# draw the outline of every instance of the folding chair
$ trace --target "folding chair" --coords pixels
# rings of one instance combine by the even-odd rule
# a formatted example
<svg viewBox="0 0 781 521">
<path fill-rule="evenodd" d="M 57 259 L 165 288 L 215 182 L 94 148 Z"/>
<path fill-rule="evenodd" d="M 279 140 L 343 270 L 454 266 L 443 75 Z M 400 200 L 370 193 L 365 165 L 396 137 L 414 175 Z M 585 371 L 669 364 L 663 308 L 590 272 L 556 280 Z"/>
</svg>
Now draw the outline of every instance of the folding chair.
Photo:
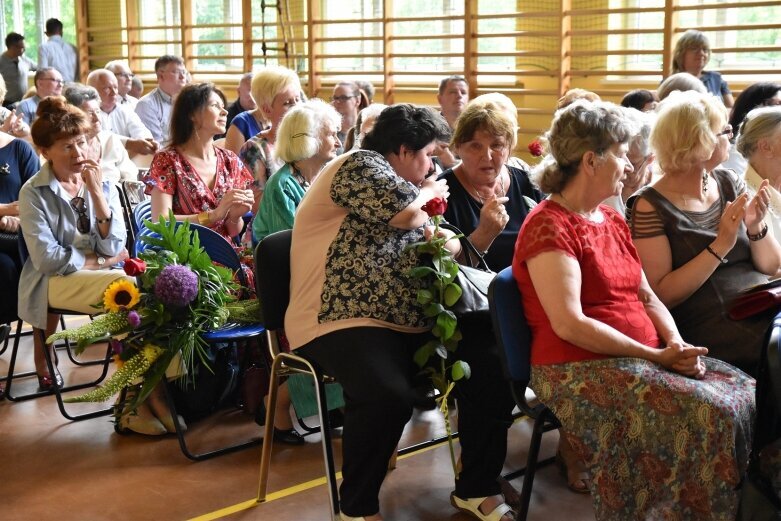
<svg viewBox="0 0 781 521">
<path fill-rule="evenodd" d="M 315 383 L 319 419 L 321 427 L 321 441 L 328 487 L 332 521 L 340 520 L 338 493 L 326 398 L 325 385 L 329 380 L 319 368 L 304 358 L 292 353 L 281 352 L 279 348 L 278 335 L 284 328 L 284 317 L 289 301 L 290 263 L 290 253 L 292 230 L 286 230 L 269 235 L 258 244 L 255 255 L 257 293 L 261 304 L 263 322 L 266 327 L 266 334 L 273 357 L 268 404 L 266 411 L 265 430 L 263 441 L 257 502 L 261 503 L 266 500 L 268 481 L 268 474 L 273 444 L 273 429 L 277 396 L 280 377 L 290 374 L 306 374 L 311 376 Z"/>
<path fill-rule="evenodd" d="M 521 496 L 521 508 L 517 519 L 523 521 L 527 518 L 533 482 L 537 466 L 552 462 L 553 458 L 538 463 L 539 450 L 543 433 L 561 427 L 552 411 L 542 404 L 530 405 L 526 399 L 526 392 L 531 376 L 531 332 L 526 320 L 521 300 L 521 294 L 512 273 L 512 269 L 509 267 L 502 270 L 491 283 L 488 296 L 493 326 L 503 357 L 505 373 L 510 383 L 513 396 L 520 411 L 534 420 L 534 424 L 527 459 Z"/>
<path fill-rule="evenodd" d="M 13 396 L 12 389 L 14 378 L 35 375 L 34 371 L 15 375 L 14 371 L 18 353 L 21 324 L 17 324 L 17 335 L 12 348 L 8 374 L 6 378 L 6 397 L 12 401 L 22 401 L 47 395 L 54 394 L 61 414 L 66 418 L 73 421 L 78 421 L 106 415 L 112 412 L 112 407 L 91 412 L 73 415 L 66 410 L 62 397 L 62 393 L 96 386 L 104 380 L 107 375 L 112 358 L 110 345 L 107 345 L 105 358 L 88 362 L 79 362 L 75 360 L 70 351 L 70 344 L 66 347 L 70 359 L 79 365 L 93 365 L 98 362 L 103 364 L 102 372 L 95 380 L 81 384 L 59 387 L 56 383 L 47 391 L 38 391 L 19 396 Z M 24 263 L 29 255 L 22 233 L 19 232 L 19 247 L 21 259 Z M 50 374 L 55 375 L 53 359 L 56 359 L 48 349 L 44 349 L 45 360 Z M 47 313 L 63 315 L 83 315 L 69 310 L 50 308 Z M 43 345 L 45 345 L 45 331 L 41 330 L 38 334 Z M 61 322 L 64 328 L 64 321 L 61 317 Z"/>
</svg>

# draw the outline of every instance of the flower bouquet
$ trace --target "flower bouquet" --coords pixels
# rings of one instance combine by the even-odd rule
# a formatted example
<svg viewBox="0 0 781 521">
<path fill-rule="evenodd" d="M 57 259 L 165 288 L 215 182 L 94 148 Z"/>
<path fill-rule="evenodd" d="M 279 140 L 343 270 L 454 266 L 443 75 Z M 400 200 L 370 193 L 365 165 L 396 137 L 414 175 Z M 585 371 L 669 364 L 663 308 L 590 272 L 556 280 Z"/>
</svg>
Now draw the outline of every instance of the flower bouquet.
<svg viewBox="0 0 781 521">
<path fill-rule="evenodd" d="M 201 246 L 198 235 L 191 230 L 188 223 L 177 223 L 171 214 L 167 221 L 161 217 L 157 224 L 147 221 L 145 225 L 159 236 L 144 236 L 139 239 L 152 246 L 137 257 L 125 261 L 124 268 L 126 275 L 136 277 L 136 283 L 126 279 L 115 280 L 105 291 L 103 302 L 94 306 L 106 312 L 80 328 L 64 330 L 49 337 L 47 343 L 66 338 L 76 342 L 76 353 L 97 342 L 110 341 L 118 368 L 103 385 L 77 397 L 67 398 L 68 402 L 96 402 L 108 400 L 123 389 L 143 380 L 140 390 L 125 407 L 132 411 L 145 400 L 171 367 L 179 376 L 181 385 L 192 384 L 193 367 L 198 358 L 208 369 L 207 346 L 201 334 L 219 327 L 229 321 L 254 321 L 258 315 L 257 301 L 237 301 L 233 294 L 237 288 L 230 269 L 214 264 Z"/>
<path fill-rule="evenodd" d="M 427 212 L 435 226 L 433 234 L 428 240 L 412 244 L 408 247 L 415 249 L 420 256 L 431 256 L 431 266 L 419 266 L 409 271 L 412 278 L 427 278 L 431 280 L 431 287 L 418 289 L 416 300 L 422 307 L 425 315 L 435 320 L 432 332 L 435 338 L 418 349 L 414 355 L 414 361 L 430 378 L 439 395 L 436 400 L 444 417 L 454 475 L 458 476 L 457 466 L 449 418 L 448 399 L 458 381 L 471 376 L 471 370 L 468 364 L 461 360 L 453 360 L 458 344 L 462 337 L 457 327 L 457 317 L 449 308 L 455 305 L 463 294 L 461 288 L 456 282 L 459 266 L 445 246 L 447 241 L 460 238 L 460 235 L 446 237 L 441 234 L 439 226 L 447 206 L 446 199 L 434 198 L 421 208 Z"/>
</svg>

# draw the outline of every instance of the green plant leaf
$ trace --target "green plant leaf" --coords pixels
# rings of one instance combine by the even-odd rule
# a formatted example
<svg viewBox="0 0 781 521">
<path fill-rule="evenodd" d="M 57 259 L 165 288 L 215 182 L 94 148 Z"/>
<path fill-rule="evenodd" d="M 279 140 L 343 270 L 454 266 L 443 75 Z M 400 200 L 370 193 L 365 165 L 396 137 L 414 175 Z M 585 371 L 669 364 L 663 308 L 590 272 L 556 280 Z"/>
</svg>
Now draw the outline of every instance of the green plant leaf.
<svg viewBox="0 0 781 521">
<path fill-rule="evenodd" d="M 453 283 L 451 283 L 446 286 L 444 294 L 444 301 L 446 306 L 451 307 L 458 301 L 462 294 L 462 290 L 460 286 Z"/>
<path fill-rule="evenodd" d="M 457 321 L 456 317 L 452 311 L 445 310 L 437 316 L 436 324 L 440 329 L 442 333 L 440 337 L 443 341 L 449 339 L 455 332 Z"/>
<path fill-rule="evenodd" d="M 437 302 L 432 302 L 424 307 L 424 315 L 430 318 L 434 317 L 444 312 L 445 308 L 441 304 Z"/>
<path fill-rule="evenodd" d="M 433 268 L 426 266 L 419 266 L 409 270 L 407 273 L 409 277 L 416 278 L 421 278 L 425 277 L 429 275 L 436 275 L 437 273 Z"/>
<path fill-rule="evenodd" d="M 430 290 L 426 289 L 420 289 L 417 293 L 417 302 L 422 305 L 426 305 L 430 303 L 434 300 L 434 295 Z"/>
<path fill-rule="evenodd" d="M 446 360 L 448 356 L 448 352 L 445 346 L 439 343 L 436 347 L 436 354 L 441 358 Z"/>
<path fill-rule="evenodd" d="M 424 367 L 434 352 L 439 343 L 433 340 L 428 342 L 416 350 L 414 354 L 413 358 L 415 362 L 418 367 Z"/>
<path fill-rule="evenodd" d="M 451 377 L 454 381 L 458 381 L 462 379 L 469 379 L 471 375 L 471 369 L 468 363 L 461 360 L 457 360 L 451 367 Z"/>
</svg>

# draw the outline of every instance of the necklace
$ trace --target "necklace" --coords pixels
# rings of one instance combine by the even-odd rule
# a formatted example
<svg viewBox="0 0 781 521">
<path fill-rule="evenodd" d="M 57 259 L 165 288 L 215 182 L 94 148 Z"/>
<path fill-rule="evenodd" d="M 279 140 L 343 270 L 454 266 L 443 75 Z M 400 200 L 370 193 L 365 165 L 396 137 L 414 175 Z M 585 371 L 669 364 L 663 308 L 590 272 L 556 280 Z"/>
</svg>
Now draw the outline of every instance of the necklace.
<svg viewBox="0 0 781 521">
<path fill-rule="evenodd" d="M 702 187 L 703 195 L 707 195 L 708 188 L 709 184 L 709 176 L 707 171 L 704 171 L 702 177 Z"/>
<path fill-rule="evenodd" d="M 309 189 L 311 183 L 305 179 L 305 178 L 294 164 L 291 163 L 292 170 L 293 172 L 293 176 L 300 185 L 305 191 Z"/>
<path fill-rule="evenodd" d="M 468 182 L 481 204 L 481 205 L 485 205 L 486 200 L 480 193 L 474 185 L 467 179 Z M 503 176 L 501 173 L 498 176 L 500 184 L 501 196 L 505 196 L 505 188 Z"/>
</svg>

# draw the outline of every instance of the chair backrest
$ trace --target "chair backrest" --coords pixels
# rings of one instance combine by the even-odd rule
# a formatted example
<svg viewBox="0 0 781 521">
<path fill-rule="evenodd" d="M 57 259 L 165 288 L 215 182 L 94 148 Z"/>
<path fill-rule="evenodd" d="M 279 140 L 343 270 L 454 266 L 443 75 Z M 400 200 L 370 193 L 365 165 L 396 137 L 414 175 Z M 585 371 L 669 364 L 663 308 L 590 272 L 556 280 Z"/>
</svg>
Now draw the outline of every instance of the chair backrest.
<svg viewBox="0 0 781 521">
<path fill-rule="evenodd" d="M 505 373 L 510 381 L 519 382 L 525 386 L 530 379 L 531 373 L 530 355 L 531 339 L 531 331 L 526 320 L 521 299 L 521 294 L 512 273 L 512 267 L 507 267 L 498 273 L 490 285 L 488 296 L 490 309 L 494 331 L 503 356 Z"/>
<path fill-rule="evenodd" d="M 151 220 L 151 201 L 147 200 L 148 201 L 143 201 L 136 205 L 133 211 L 133 224 L 136 235 L 139 235 L 141 229 L 146 227 L 144 225 L 144 220 Z"/>
<path fill-rule="evenodd" d="M 190 227 L 194 232 L 198 234 L 201 245 L 212 260 L 230 269 L 239 273 L 239 277 L 243 273 L 241 270 L 241 261 L 236 251 L 231 244 L 221 235 L 209 228 L 194 223 L 190 223 Z M 177 222 L 177 226 L 182 223 Z"/>
<path fill-rule="evenodd" d="M 285 230 L 268 235 L 258 245 L 255 251 L 256 281 L 256 289 L 262 312 L 262 322 L 267 330 L 278 330 L 284 328 L 284 319 L 290 297 L 290 254 L 292 238 L 292 230 Z"/>
</svg>

